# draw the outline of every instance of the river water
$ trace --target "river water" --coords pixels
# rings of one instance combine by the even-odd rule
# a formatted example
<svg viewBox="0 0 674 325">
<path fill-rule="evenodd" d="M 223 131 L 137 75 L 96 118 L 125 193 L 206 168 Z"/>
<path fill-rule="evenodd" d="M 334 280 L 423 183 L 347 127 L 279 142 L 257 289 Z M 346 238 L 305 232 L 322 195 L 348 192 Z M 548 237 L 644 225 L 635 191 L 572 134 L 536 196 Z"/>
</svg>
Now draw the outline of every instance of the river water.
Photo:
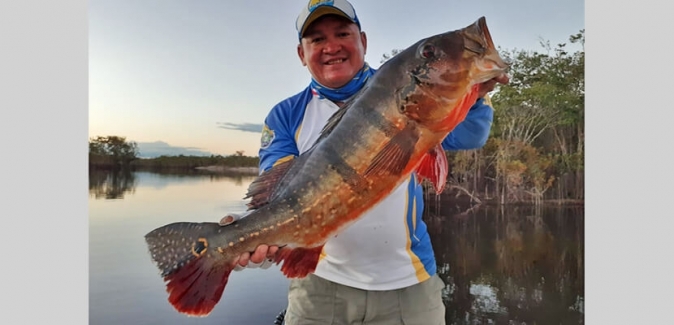
<svg viewBox="0 0 674 325">
<path fill-rule="evenodd" d="M 163 174 L 144 172 L 121 173 L 89 172 L 89 310 L 90 324 L 221 324 L 232 325 L 255 324 L 273 324 L 276 317 L 286 306 L 287 281 L 275 266 L 267 270 L 249 270 L 233 273 L 221 300 L 211 314 L 204 318 L 190 318 L 178 313 L 169 305 L 163 282 L 156 268 L 151 262 L 143 236 L 154 228 L 176 221 L 216 221 L 227 212 L 244 212 L 246 202 L 243 198 L 253 176 L 196 173 L 192 174 Z M 444 294 L 447 324 L 584 324 L 584 210 L 582 206 L 525 207 L 457 206 L 450 197 L 430 196 L 424 215 L 435 251 L 440 275 L 447 285 Z"/>
</svg>

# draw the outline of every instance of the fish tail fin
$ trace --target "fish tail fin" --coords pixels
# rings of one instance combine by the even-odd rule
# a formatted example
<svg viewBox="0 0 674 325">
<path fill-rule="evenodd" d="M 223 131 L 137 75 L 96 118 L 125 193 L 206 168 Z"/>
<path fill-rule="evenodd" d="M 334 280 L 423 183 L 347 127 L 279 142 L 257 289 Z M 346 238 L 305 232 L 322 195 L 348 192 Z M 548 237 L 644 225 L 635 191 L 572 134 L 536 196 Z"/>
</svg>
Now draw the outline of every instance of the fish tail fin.
<svg viewBox="0 0 674 325">
<path fill-rule="evenodd" d="M 209 235 L 219 227 L 216 223 L 175 223 L 158 228 L 147 234 L 145 238 L 153 261 L 160 271 L 166 284 L 166 290 L 169 294 L 168 301 L 179 312 L 191 316 L 203 317 L 209 315 L 221 297 L 233 267 L 234 261 L 229 261 L 226 256 L 214 247 L 209 247 Z"/>
<path fill-rule="evenodd" d="M 282 262 L 281 270 L 284 275 L 289 278 L 302 278 L 311 273 L 313 273 L 318 263 L 323 247 L 323 245 L 311 248 L 296 247 L 298 248 L 282 248 L 277 254 L 275 261 L 278 264 Z"/>
</svg>

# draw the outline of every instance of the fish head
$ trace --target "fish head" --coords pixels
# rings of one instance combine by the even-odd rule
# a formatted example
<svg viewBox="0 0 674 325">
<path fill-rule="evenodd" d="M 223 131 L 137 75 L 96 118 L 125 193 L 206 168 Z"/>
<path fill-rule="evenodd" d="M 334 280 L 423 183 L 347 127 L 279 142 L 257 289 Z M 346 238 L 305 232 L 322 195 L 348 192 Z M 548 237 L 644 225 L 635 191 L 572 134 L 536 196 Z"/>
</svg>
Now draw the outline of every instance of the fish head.
<svg viewBox="0 0 674 325">
<path fill-rule="evenodd" d="M 499 54 L 494 44 L 487 26 L 485 17 L 481 17 L 474 23 L 458 31 L 459 34 L 463 36 L 463 57 L 467 65 L 470 65 L 470 78 L 474 85 L 485 82 L 506 72 L 509 66 Z"/>
<path fill-rule="evenodd" d="M 438 131 L 450 130 L 463 118 L 454 116 L 457 110 L 463 111 L 462 116 L 467 112 L 466 105 L 471 106 L 477 98 L 477 89 L 478 85 L 502 74 L 507 70 L 508 65 L 497 52 L 486 24 L 486 19 L 482 16 L 474 23 L 464 28 L 422 39 L 389 60 L 379 70 L 385 70 L 387 63 L 402 70 L 394 71 L 403 77 L 397 79 L 397 91 L 400 111 L 409 118 Z M 448 116 L 452 116 L 451 122 L 447 120 Z"/>
</svg>

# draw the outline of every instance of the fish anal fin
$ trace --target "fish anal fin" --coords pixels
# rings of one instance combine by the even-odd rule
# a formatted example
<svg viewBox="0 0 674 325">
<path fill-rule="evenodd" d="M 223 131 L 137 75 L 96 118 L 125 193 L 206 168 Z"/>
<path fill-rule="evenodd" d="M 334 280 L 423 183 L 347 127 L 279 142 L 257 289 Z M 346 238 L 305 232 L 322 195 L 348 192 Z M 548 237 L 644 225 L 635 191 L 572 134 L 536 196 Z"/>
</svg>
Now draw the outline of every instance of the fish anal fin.
<svg viewBox="0 0 674 325">
<path fill-rule="evenodd" d="M 374 158 L 364 173 L 365 176 L 390 175 L 396 175 L 401 173 L 409 163 L 410 158 L 414 151 L 419 135 L 415 127 L 410 124 L 393 136 L 389 142 L 384 147 Z"/>
<path fill-rule="evenodd" d="M 251 198 L 250 202 L 246 205 L 251 209 L 256 209 L 268 203 L 270 199 L 274 194 L 281 180 L 286 174 L 295 161 L 295 159 L 290 159 L 275 166 L 259 175 L 250 185 L 247 193 L 244 199 Z"/>
<path fill-rule="evenodd" d="M 433 185 L 436 193 L 441 193 L 444 189 L 446 183 L 448 171 L 448 162 L 444 150 L 440 144 L 438 144 L 423 157 L 416 171 L 418 175 L 422 178 L 428 179 Z"/>
<path fill-rule="evenodd" d="M 311 248 L 296 247 L 298 248 L 282 248 L 277 254 L 275 261 L 277 264 L 283 262 L 281 270 L 284 275 L 289 278 L 302 278 L 311 273 L 313 273 L 318 263 L 323 247 L 323 245 Z"/>
</svg>

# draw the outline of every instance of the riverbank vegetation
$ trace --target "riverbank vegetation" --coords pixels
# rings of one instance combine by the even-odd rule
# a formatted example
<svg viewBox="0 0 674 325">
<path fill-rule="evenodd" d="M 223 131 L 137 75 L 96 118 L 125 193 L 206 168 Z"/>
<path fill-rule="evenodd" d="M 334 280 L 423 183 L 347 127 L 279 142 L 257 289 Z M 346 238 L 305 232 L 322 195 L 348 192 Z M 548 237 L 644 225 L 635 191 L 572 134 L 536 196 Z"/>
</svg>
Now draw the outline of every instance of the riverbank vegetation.
<svg viewBox="0 0 674 325">
<path fill-rule="evenodd" d="M 187 156 L 183 155 L 173 156 L 161 156 L 153 158 L 140 158 L 137 144 L 132 141 L 127 141 L 125 137 L 115 136 L 98 136 L 89 140 L 89 168 L 99 170 L 131 170 L 165 172 L 192 172 L 199 168 L 212 171 L 240 171 L 257 174 L 257 167 L 259 163 L 259 157 L 244 156 L 241 151 L 229 156 L 214 155 L 208 156 Z"/>
</svg>

